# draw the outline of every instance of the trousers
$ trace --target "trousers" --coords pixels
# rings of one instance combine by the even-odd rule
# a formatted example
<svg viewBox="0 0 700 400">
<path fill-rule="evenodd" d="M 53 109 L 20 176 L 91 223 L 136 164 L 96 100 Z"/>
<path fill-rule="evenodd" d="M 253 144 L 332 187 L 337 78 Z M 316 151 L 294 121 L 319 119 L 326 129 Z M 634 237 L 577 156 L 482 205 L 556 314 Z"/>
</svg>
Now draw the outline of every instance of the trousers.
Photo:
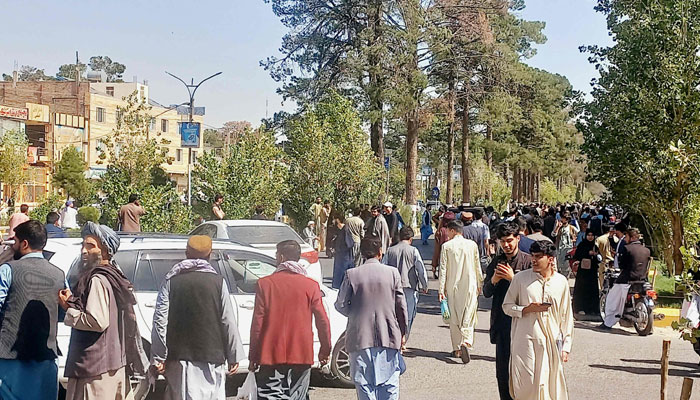
<svg viewBox="0 0 700 400">
<path fill-rule="evenodd" d="M 404 288 L 404 294 L 406 301 L 408 316 L 406 338 L 408 340 L 411 330 L 413 322 L 417 314 L 417 305 L 419 298 L 419 293 L 417 290 L 410 288 Z"/>
<path fill-rule="evenodd" d="M 606 298 L 604 324 L 609 327 L 612 327 L 621 319 L 617 316 L 623 314 L 627 295 L 631 284 L 619 284 L 615 283 L 608 293 Z"/>
<path fill-rule="evenodd" d="M 500 399 L 501 400 L 512 400 L 509 387 L 510 377 L 510 369 L 509 364 L 511 352 L 511 344 L 510 331 L 499 333 L 496 337 L 496 374 Z"/>
</svg>

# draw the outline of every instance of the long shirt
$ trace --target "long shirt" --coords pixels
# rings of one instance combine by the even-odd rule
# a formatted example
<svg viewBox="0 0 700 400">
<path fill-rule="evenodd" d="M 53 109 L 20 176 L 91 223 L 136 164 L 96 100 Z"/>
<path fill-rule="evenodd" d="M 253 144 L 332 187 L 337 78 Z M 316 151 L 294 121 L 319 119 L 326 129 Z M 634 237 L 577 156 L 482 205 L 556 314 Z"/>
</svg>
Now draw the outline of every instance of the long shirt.
<svg viewBox="0 0 700 400">
<path fill-rule="evenodd" d="M 568 397 L 561 356 L 562 351 L 570 352 L 572 347 L 573 316 L 568 279 L 561 274 L 555 273 L 546 278 L 530 268 L 515 275 L 507 292 L 502 307 L 504 312 L 512 318 L 510 380 L 511 395 L 518 400 L 567 400 Z M 552 305 L 544 312 L 523 313 L 524 308 L 534 302 L 543 303 L 548 301 Z"/>
</svg>

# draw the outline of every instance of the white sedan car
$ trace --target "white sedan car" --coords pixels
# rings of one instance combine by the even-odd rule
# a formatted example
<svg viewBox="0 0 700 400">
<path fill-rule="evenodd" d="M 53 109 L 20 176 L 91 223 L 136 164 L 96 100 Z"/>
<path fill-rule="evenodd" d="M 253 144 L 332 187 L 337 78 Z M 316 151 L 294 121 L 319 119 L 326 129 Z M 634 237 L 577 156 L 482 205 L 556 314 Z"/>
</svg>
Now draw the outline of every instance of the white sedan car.
<svg viewBox="0 0 700 400">
<path fill-rule="evenodd" d="M 149 354 L 152 323 L 157 294 L 166 273 L 177 263 L 184 259 L 187 237 L 171 237 L 140 235 L 122 235 L 121 245 L 115 259 L 126 276 L 133 284 L 138 303 L 136 309 L 137 318 L 145 349 Z M 252 320 L 257 280 L 276 271 L 275 260 L 257 249 L 227 241 L 214 241 L 211 264 L 226 279 L 235 311 L 238 327 L 245 351 L 248 352 L 250 344 L 250 329 Z M 348 355 L 345 349 L 344 335 L 347 319 L 335 310 L 334 305 L 337 295 L 336 291 L 320 284 L 323 297 L 323 302 L 330 321 L 333 347 L 331 357 L 330 368 L 321 368 L 322 373 L 335 380 L 341 386 L 350 387 Z M 67 239 L 49 239 L 45 249 L 45 254 L 52 263 L 64 271 L 71 287 L 76 284 L 81 262 L 80 253 L 81 239 L 65 238 Z M 71 329 L 59 322 L 57 338 L 61 356 L 59 356 L 59 379 L 64 387 L 67 381 L 63 376 Z M 247 373 L 248 359 L 240 363 L 239 373 Z M 314 342 L 314 356 L 317 357 L 320 343 L 316 334 Z M 321 367 L 316 359 L 316 368 Z"/>
<path fill-rule="evenodd" d="M 280 222 L 261 220 L 218 220 L 204 222 L 190 232 L 190 235 L 205 235 L 215 239 L 230 240 L 234 242 L 248 245 L 258 249 L 274 259 L 277 243 L 286 240 L 294 240 L 300 244 L 302 253 L 302 263 L 307 263 L 308 276 L 320 283 L 324 282 L 319 259 L 318 252 L 301 238 L 289 225 Z"/>
</svg>

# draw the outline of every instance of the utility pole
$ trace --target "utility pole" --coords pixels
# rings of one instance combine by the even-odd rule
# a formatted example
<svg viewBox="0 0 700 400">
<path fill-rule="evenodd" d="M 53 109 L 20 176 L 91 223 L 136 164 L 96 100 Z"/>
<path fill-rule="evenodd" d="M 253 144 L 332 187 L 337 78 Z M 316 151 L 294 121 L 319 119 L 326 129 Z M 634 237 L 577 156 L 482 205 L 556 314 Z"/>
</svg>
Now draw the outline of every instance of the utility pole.
<svg viewBox="0 0 700 400">
<path fill-rule="evenodd" d="M 193 77 L 190 84 L 188 84 L 182 79 L 169 72 L 165 71 L 165 73 L 175 78 L 184 84 L 188 91 L 189 95 L 189 123 L 193 123 L 194 107 L 194 98 L 196 91 L 204 82 L 223 73 L 221 72 L 216 73 L 204 79 L 195 85 Z M 191 206 L 191 183 L 192 149 L 191 147 L 188 147 L 188 166 L 187 170 L 188 180 L 188 197 L 188 205 Z M 202 134 L 200 126 L 200 135 Z"/>
</svg>

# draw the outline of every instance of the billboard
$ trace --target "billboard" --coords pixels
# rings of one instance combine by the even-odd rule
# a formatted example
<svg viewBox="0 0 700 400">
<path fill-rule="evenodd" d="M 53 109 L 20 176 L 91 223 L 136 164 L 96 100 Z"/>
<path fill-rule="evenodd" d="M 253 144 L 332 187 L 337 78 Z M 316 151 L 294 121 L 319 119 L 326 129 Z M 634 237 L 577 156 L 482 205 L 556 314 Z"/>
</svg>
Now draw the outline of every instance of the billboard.
<svg viewBox="0 0 700 400">
<path fill-rule="evenodd" d="M 181 140 L 181 147 L 200 147 L 200 123 L 196 122 L 180 122 L 179 125 Z"/>
</svg>

